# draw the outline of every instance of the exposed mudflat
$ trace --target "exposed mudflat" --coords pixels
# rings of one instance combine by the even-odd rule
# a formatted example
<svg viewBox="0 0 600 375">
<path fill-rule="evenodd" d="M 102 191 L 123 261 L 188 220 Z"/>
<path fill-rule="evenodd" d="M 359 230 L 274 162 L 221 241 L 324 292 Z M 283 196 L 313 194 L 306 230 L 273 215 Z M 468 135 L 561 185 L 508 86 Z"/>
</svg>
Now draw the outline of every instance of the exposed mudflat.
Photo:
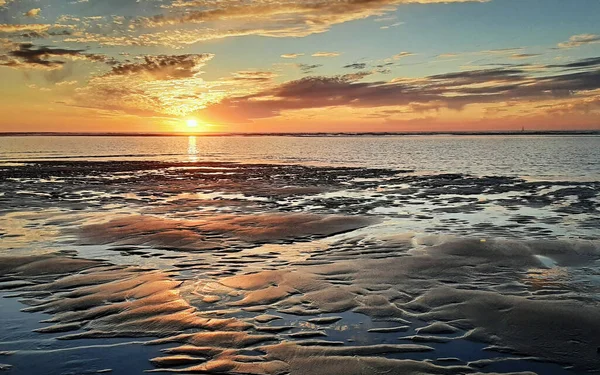
<svg viewBox="0 0 600 375">
<path fill-rule="evenodd" d="M 529 181 L 513 177 L 417 174 L 412 171 L 221 163 L 95 162 L 63 161 L 0 165 L 0 295 L 0 314 L 7 323 L 0 326 L 0 369 L 12 374 L 118 373 L 285 374 L 582 374 L 600 372 L 600 182 Z"/>
</svg>

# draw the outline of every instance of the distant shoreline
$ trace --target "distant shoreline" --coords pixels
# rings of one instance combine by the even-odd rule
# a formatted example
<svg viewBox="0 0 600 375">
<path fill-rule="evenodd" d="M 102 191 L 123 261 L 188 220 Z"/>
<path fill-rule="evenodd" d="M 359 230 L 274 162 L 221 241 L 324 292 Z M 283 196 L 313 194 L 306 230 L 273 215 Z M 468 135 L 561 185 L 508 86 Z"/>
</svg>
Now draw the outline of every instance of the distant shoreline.
<svg viewBox="0 0 600 375">
<path fill-rule="evenodd" d="M 105 133 L 92 132 L 86 133 L 64 132 L 0 132 L 0 137 L 54 136 L 91 137 L 185 137 L 189 136 L 210 137 L 226 137 L 239 136 L 246 137 L 269 136 L 296 137 L 345 137 L 368 136 L 449 136 L 476 136 L 480 135 L 491 136 L 511 136 L 534 135 L 548 136 L 581 135 L 600 135 L 600 130 L 572 130 L 568 131 L 496 131 L 478 132 L 474 131 L 456 132 L 346 132 L 298 133 L 188 133 L 139 133 L 127 132 L 113 133 L 109 132 Z"/>
</svg>

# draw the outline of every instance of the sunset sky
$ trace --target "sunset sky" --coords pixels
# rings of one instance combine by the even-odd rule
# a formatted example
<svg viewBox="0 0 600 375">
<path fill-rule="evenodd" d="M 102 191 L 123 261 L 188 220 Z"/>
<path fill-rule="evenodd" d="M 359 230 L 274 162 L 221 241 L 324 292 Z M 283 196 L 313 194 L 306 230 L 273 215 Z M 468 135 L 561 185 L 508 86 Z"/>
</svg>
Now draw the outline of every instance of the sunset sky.
<svg viewBox="0 0 600 375">
<path fill-rule="evenodd" d="M 600 0 L 328 0 L 0 0 L 0 132 L 27 131 L 108 132 L 155 132 L 188 131 L 217 132 L 432 131 L 550 129 L 600 129 Z"/>
</svg>

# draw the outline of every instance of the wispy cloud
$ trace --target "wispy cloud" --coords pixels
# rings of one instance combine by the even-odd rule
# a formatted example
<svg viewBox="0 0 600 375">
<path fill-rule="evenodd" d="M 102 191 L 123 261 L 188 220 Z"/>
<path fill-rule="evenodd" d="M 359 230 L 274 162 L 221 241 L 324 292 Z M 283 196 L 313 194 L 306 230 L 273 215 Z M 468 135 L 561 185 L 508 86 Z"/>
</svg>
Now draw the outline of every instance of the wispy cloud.
<svg viewBox="0 0 600 375">
<path fill-rule="evenodd" d="M 241 4 L 236 0 L 224 0 L 217 2 L 210 0 L 175 0 L 163 7 L 169 11 L 165 14 L 160 14 L 142 19 L 141 24 L 147 27 L 162 27 L 168 25 L 203 24 L 215 35 L 224 35 L 225 30 L 219 30 L 213 27 L 216 21 L 235 23 L 243 26 L 236 28 L 228 28 L 226 32 L 234 34 L 243 33 L 275 37 L 293 36 L 300 37 L 328 31 L 334 25 L 375 16 L 384 17 L 401 4 L 420 3 L 485 2 L 490 0 L 377 0 L 343 1 L 317 0 L 306 1 L 284 0 L 264 0 Z"/>
<path fill-rule="evenodd" d="M 438 58 L 442 59 L 453 58 L 459 56 L 459 54 L 455 53 L 444 53 L 436 56 Z"/>
<path fill-rule="evenodd" d="M 589 68 L 600 67 L 600 57 L 593 57 L 591 58 L 587 58 L 578 60 L 573 62 L 562 64 L 556 64 L 550 65 L 547 67 L 554 68 L 572 69 Z"/>
<path fill-rule="evenodd" d="M 521 59 L 527 59 L 540 56 L 540 54 L 526 53 L 521 53 L 519 54 L 513 54 L 509 56 L 511 57 L 509 58 L 518 60 Z"/>
<path fill-rule="evenodd" d="M 415 54 L 411 52 L 401 52 L 391 57 L 395 60 L 398 60 L 407 57 L 412 56 Z"/>
<path fill-rule="evenodd" d="M 383 30 L 387 29 L 397 27 L 404 24 L 404 22 L 398 22 L 388 25 L 382 26 L 379 28 Z"/>
<path fill-rule="evenodd" d="M 10 33 L 28 31 L 32 31 L 43 32 L 48 30 L 53 26 L 49 24 L 0 24 L 0 33 Z"/>
<path fill-rule="evenodd" d="M 294 59 L 304 55 L 303 53 L 289 53 L 285 54 L 282 54 L 281 57 L 283 58 L 290 59 Z"/>
<path fill-rule="evenodd" d="M 341 55 L 341 53 L 337 52 L 317 52 L 310 55 L 313 57 L 336 57 Z"/>
<path fill-rule="evenodd" d="M 568 41 L 564 42 L 558 44 L 558 48 L 562 48 L 565 49 L 579 47 L 584 45 L 591 44 L 600 43 L 600 35 L 592 34 L 580 34 L 578 35 L 574 35 L 570 37 Z"/>
</svg>

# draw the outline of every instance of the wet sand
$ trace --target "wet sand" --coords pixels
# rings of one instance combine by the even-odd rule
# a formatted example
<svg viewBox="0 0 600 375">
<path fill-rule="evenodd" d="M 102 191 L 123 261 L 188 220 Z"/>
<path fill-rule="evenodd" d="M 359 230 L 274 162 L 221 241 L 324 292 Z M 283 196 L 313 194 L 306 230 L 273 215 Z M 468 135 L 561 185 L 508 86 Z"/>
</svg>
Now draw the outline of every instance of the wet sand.
<svg viewBox="0 0 600 375">
<path fill-rule="evenodd" d="M 143 372 L 225 374 L 470 374 L 487 373 L 584 374 L 600 370 L 600 241 L 599 182 L 530 181 L 512 177 L 420 174 L 411 171 L 224 163 L 97 162 L 56 161 L 0 166 L 0 273 L 1 313 L 10 323 L 0 329 L 0 368 L 15 374 L 31 374 L 46 366 L 46 373 L 139 373 Z"/>
</svg>

